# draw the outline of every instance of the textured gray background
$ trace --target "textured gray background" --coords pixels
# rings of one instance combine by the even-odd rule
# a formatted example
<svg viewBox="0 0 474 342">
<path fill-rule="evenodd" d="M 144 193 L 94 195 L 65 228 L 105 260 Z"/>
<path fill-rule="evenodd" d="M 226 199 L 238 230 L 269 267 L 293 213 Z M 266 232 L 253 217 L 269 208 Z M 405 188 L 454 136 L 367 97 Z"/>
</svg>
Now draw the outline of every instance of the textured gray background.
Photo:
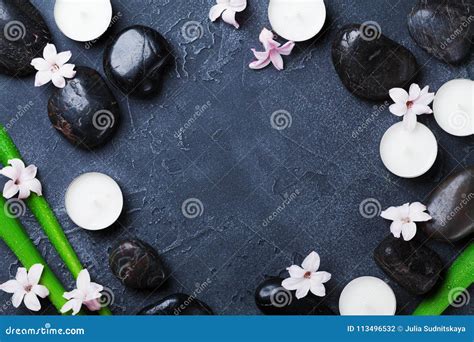
<svg viewBox="0 0 474 342">
<path fill-rule="evenodd" d="M 254 302 L 254 290 L 267 274 L 277 274 L 292 263 L 292 253 L 298 252 L 304 255 L 315 249 L 322 257 L 321 269 L 332 273 L 327 301 L 335 311 L 340 291 L 349 280 L 364 274 L 387 278 L 373 261 L 372 251 L 389 232 L 389 223 L 380 218 L 366 219 L 359 212 L 359 204 L 366 198 L 377 198 L 384 208 L 410 201 L 423 201 L 436 184 L 455 170 L 474 163 L 474 138 L 456 138 L 442 131 L 430 115 L 421 118 L 434 132 L 439 141 L 442 160 L 428 177 L 406 181 L 392 175 L 382 166 L 378 152 L 378 144 L 385 130 L 398 120 L 385 109 L 379 112 L 380 103 L 370 103 L 354 97 L 343 87 L 334 70 L 330 56 L 330 45 L 336 29 L 347 23 L 374 20 L 381 24 L 383 33 L 410 49 L 416 56 L 422 68 L 421 85 L 429 84 L 434 91 L 449 79 L 473 77 L 472 62 L 454 68 L 435 60 L 415 45 L 407 30 L 406 17 L 415 1 L 375 1 L 327 0 L 329 15 L 327 29 L 320 39 L 307 44 L 298 44 L 293 54 L 285 59 L 286 69 L 281 73 L 270 67 L 259 72 L 246 67 L 253 57 L 249 48 L 260 48 L 258 37 L 261 27 L 269 27 L 266 11 L 267 0 L 250 0 L 248 9 L 237 17 L 242 29 L 236 30 L 222 22 L 211 23 L 206 19 L 213 0 L 112 1 L 118 20 L 104 38 L 90 46 L 69 40 L 58 31 L 53 18 L 53 1 L 35 0 L 48 23 L 59 51 L 72 50 L 72 63 L 94 67 L 103 75 L 102 54 L 107 39 L 120 29 L 133 24 L 149 25 L 159 31 L 169 40 L 176 58 L 160 96 L 148 101 L 127 98 L 114 89 L 122 110 L 123 121 L 114 139 L 102 149 L 91 152 L 75 149 L 52 128 L 47 115 L 47 101 L 53 89 L 52 85 L 34 89 L 34 78 L 14 79 L 0 75 L 0 122 L 5 125 L 16 116 L 21 116 L 9 130 L 28 162 L 38 165 L 45 195 L 54 208 L 71 242 L 96 281 L 110 288 L 116 298 L 112 308 L 116 314 L 132 314 L 142 307 L 176 291 L 191 293 L 209 277 L 212 283 L 198 297 L 209 304 L 217 314 L 259 314 Z M 118 225 L 101 232 L 91 232 L 76 228 L 65 213 L 63 201 L 66 188 L 75 177 L 88 170 L 107 173 L 119 182 L 125 195 L 125 211 Z M 171 274 L 166 286 L 154 292 L 140 292 L 124 288 L 111 272 L 107 261 L 109 248 L 123 237 L 138 237 L 150 243 L 159 251 Z M 69 288 L 73 281 L 33 218 L 27 214 L 22 221 L 50 265 Z M 14 274 L 19 264 L 4 244 L 0 244 L 0 278 L 3 282 Z M 400 313 L 409 314 L 420 300 L 389 281 L 397 296 Z M 182 216 L 181 205 L 187 198 L 199 198 L 205 207 L 202 216 L 192 220 Z M 271 128 L 270 117 L 273 112 L 282 109 L 291 112 L 293 125 L 281 132 Z M 448 265 L 467 241 L 454 246 L 438 243 L 429 243 Z M 263 227 L 262 222 L 296 189 L 302 193 L 270 225 Z M 202 23 L 202 38 L 187 43 L 181 29 L 190 20 Z M 185 133 L 181 141 L 173 134 L 192 117 L 196 107 L 209 102 L 210 106 Z M 27 309 L 16 310 L 6 303 L 0 307 L 4 314 L 29 314 Z M 449 315 L 473 313 L 472 303 L 462 308 L 448 310 Z M 18 106 L 27 105 L 33 103 L 23 116 Z M 360 136 L 353 138 L 351 133 L 363 126 Z M 9 294 L 1 294 L 2 304 L 9 299 Z M 47 313 L 56 312 L 49 306 Z"/>
</svg>

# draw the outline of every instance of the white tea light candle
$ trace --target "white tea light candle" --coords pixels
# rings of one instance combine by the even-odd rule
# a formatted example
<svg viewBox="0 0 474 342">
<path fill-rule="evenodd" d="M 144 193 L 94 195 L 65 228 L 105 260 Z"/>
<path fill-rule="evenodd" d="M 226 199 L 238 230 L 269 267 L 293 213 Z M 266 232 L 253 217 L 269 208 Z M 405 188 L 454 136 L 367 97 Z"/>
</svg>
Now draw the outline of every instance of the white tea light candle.
<svg viewBox="0 0 474 342">
<path fill-rule="evenodd" d="M 84 42 L 95 40 L 101 36 L 109 27 L 112 17 L 112 6 L 110 0 L 56 0 L 54 11 L 55 22 L 62 33 L 72 40 Z"/>
<path fill-rule="evenodd" d="M 112 225 L 119 217 L 122 211 L 123 205 L 123 196 L 120 188 L 116 182 L 110 177 L 101 173 L 92 172 L 83 174 L 75 179 L 69 186 L 66 192 L 65 199 L 65 205 L 67 213 L 73 222 L 80 227 L 89 230 L 99 230 L 104 229 Z"/>
<path fill-rule="evenodd" d="M 320 32 L 324 25 L 326 18 L 326 8 L 323 0 L 270 0 L 268 10 L 269 20 L 273 30 L 280 36 L 290 41 L 299 42 L 308 40 L 314 37 Z"/>
<path fill-rule="evenodd" d="M 466 79 L 454 79 L 444 84 L 437 92 L 433 104 L 433 110 L 436 121 L 441 128 L 448 133 L 457 136 L 466 136 L 474 134 L 474 81 Z"/>
<path fill-rule="evenodd" d="M 432 167 L 436 160 L 438 152 L 438 146 L 434 134 L 424 125 L 418 122 L 412 131 L 406 129 L 402 121 L 390 127 L 386 132 L 383 137 L 380 144 L 380 153 L 382 161 L 385 166 L 389 171 L 398 176 L 404 178 L 413 178 L 418 177 L 424 174 Z"/>
<path fill-rule="evenodd" d="M 341 315 L 354 315 L 358 316 L 377 315 L 394 315 L 396 311 L 396 298 L 392 289 L 382 280 L 378 278 L 370 276 L 364 276 L 355 279 L 348 283 L 343 290 L 340 296 L 339 303 L 339 310 Z"/>
</svg>

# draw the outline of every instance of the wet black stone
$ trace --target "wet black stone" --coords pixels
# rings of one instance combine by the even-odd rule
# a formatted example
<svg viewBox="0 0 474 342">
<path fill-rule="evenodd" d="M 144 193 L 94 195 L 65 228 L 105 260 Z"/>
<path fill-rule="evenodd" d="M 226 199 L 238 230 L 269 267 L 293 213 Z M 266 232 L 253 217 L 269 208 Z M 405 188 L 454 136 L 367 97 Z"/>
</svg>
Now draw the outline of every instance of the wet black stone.
<svg viewBox="0 0 474 342">
<path fill-rule="evenodd" d="M 117 34 L 110 42 L 107 46 L 104 55 L 104 69 L 107 76 L 113 84 L 123 92 L 141 97 L 147 97 L 157 93 L 160 89 L 166 65 L 171 61 L 167 40 L 153 29 L 145 26 L 136 25 L 126 28 Z"/>
<path fill-rule="evenodd" d="M 429 53 L 439 59 L 448 63 L 454 64 L 462 62 L 470 53 L 472 39 L 474 35 L 474 3 L 470 0 L 420 0 L 408 16 L 408 25 L 411 36 L 417 44 Z"/>
<path fill-rule="evenodd" d="M 144 242 L 136 239 L 120 242 L 111 252 L 109 256 L 109 264 L 112 271 L 120 280 L 125 285 L 132 288 L 141 289 L 154 289 L 158 287 L 165 281 L 166 273 L 158 254 L 151 246 Z"/>
<path fill-rule="evenodd" d="M 381 100 L 389 98 L 389 89 L 396 87 L 405 87 L 414 79 L 418 70 L 418 65 L 414 56 L 409 50 L 376 31 L 373 36 L 363 32 L 360 24 L 352 24 L 342 28 L 336 35 L 332 48 L 332 60 L 336 70 L 342 82 L 349 91 L 358 96 L 371 100 Z"/>
<path fill-rule="evenodd" d="M 24 76 L 31 74 L 36 70 L 30 64 L 33 58 L 42 56 L 42 51 L 46 44 L 52 42 L 51 34 L 46 24 L 39 11 L 27 0 L 0 0 L 0 73 L 9 75 Z"/>
<path fill-rule="evenodd" d="M 455 173 L 442 182 L 430 195 L 426 203 L 429 213 L 433 219 L 419 225 L 428 237 L 439 240 L 447 240 L 454 242 L 470 236 L 474 233 L 474 165 L 462 171 Z"/>
<path fill-rule="evenodd" d="M 54 127 L 59 131 L 73 144 L 89 149 L 102 145 L 108 141 L 116 130 L 120 121 L 120 111 L 116 99 L 98 72 L 92 69 L 85 67 L 76 67 L 76 76 L 72 79 L 68 79 L 65 87 L 61 89 L 56 88 L 49 100 L 48 107 L 48 111 L 49 117 Z"/>
<path fill-rule="evenodd" d="M 164 298 L 158 302 L 144 308 L 137 313 L 139 315 L 213 315 L 213 313 L 209 306 L 201 301 L 192 296 L 185 294 L 181 293 L 177 293 Z"/>
<path fill-rule="evenodd" d="M 416 239 L 405 241 L 402 238 L 398 239 L 390 235 L 381 242 L 374 251 L 374 259 L 384 272 L 391 277 L 401 286 L 414 295 L 419 295 L 427 293 L 434 287 L 438 280 L 443 267 L 443 264 L 439 256 L 431 249 L 423 245 Z"/>
<path fill-rule="evenodd" d="M 277 277 L 271 277 L 261 283 L 256 290 L 255 295 L 255 301 L 258 308 L 266 315 L 334 315 L 334 312 L 325 305 L 321 303 L 324 299 L 309 294 L 305 297 L 298 300 L 295 296 L 295 291 L 289 291 L 283 288 L 281 285 L 283 278 Z"/>
</svg>

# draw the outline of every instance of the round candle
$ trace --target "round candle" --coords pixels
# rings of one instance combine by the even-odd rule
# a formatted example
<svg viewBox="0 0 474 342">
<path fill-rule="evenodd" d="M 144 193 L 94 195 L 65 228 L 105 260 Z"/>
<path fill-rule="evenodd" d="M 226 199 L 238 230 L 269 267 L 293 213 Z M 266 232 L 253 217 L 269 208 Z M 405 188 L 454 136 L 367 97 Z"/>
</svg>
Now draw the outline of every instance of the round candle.
<svg viewBox="0 0 474 342">
<path fill-rule="evenodd" d="M 55 22 L 62 33 L 72 40 L 84 42 L 91 41 L 97 39 L 106 31 L 110 24 L 112 16 L 112 6 L 110 0 L 56 0 L 54 11 Z"/>
<path fill-rule="evenodd" d="M 429 170 L 435 163 L 438 151 L 438 147 L 436 139 L 432 132 L 423 124 L 417 123 L 414 130 L 410 131 L 405 128 L 403 123 L 399 122 L 390 127 L 386 132 L 383 137 L 380 144 L 380 153 L 382 161 L 388 170 L 399 177 L 408 178 L 413 178 L 421 176 Z"/>
<path fill-rule="evenodd" d="M 364 276 L 355 279 L 348 283 L 343 290 L 340 296 L 339 303 L 339 310 L 341 315 L 354 315 L 358 316 L 373 315 L 394 315 L 396 311 L 396 298 L 392 289 L 382 280 L 378 278 L 370 276 Z"/>
<path fill-rule="evenodd" d="M 441 128 L 450 134 L 457 136 L 466 136 L 474 134 L 474 81 L 466 79 L 457 79 L 446 82 L 437 92 L 433 103 L 433 110 L 436 121 Z"/>
<path fill-rule="evenodd" d="M 321 31 L 326 19 L 326 8 L 323 0 L 270 0 L 268 10 L 268 14 L 270 23 L 274 32 L 286 39 L 296 42 L 305 41 L 314 37 Z"/>
<path fill-rule="evenodd" d="M 123 196 L 120 188 L 116 182 L 110 177 L 101 173 L 92 172 L 83 174 L 75 179 L 69 186 L 66 192 L 65 199 L 65 205 L 67 213 L 73 222 L 80 227 L 89 230 L 99 230 L 104 229 L 112 225 L 119 217 L 122 211 L 123 205 Z"/>
</svg>

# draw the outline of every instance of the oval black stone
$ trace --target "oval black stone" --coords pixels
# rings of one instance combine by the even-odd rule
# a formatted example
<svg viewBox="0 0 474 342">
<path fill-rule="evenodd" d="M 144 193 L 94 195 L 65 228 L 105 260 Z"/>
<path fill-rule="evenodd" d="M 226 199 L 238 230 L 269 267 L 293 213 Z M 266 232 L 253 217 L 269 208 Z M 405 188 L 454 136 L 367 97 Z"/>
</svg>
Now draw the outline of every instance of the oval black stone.
<svg viewBox="0 0 474 342">
<path fill-rule="evenodd" d="M 448 63 L 453 64 L 462 62 L 470 53 L 472 41 L 474 34 L 474 13 L 471 12 L 474 7 L 472 0 L 420 0 L 408 16 L 408 25 L 410 33 L 415 42 L 426 51 L 437 58 Z"/>
<path fill-rule="evenodd" d="M 46 24 L 39 11 L 27 0 L 0 0 L 0 73 L 18 76 L 25 76 L 33 73 L 35 70 L 30 64 L 33 58 L 42 56 L 42 52 L 47 43 L 51 43 L 52 39 L 51 34 Z"/>
<path fill-rule="evenodd" d="M 418 65 L 415 57 L 409 50 L 383 35 L 377 32 L 372 38 L 363 33 L 362 26 L 357 24 L 352 24 L 342 28 L 337 34 L 332 46 L 332 60 L 336 70 L 342 82 L 349 91 L 358 96 L 371 100 L 383 100 L 389 98 L 389 89 L 396 87 L 405 87 L 414 79 L 418 70 Z"/>
<path fill-rule="evenodd" d="M 157 93 L 161 86 L 165 67 L 171 59 L 171 55 L 169 51 L 168 44 L 164 37 L 153 29 L 145 26 L 136 25 L 124 29 L 115 36 L 109 43 L 106 48 L 103 61 L 105 73 L 112 83 L 123 92 L 141 97 L 147 97 Z"/>
<path fill-rule="evenodd" d="M 416 238 L 409 241 L 405 241 L 401 238 L 396 238 L 392 236 L 387 236 L 377 247 L 374 252 L 374 259 L 384 272 L 395 280 L 401 286 L 414 295 L 420 295 L 429 292 L 435 285 L 439 279 L 440 274 L 443 268 L 443 264 L 438 254 L 429 248 L 421 244 Z"/>
<path fill-rule="evenodd" d="M 453 242 L 460 240 L 469 236 L 474 233 L 474 165 L 462 171 L 453 174 L 441 183 L 430 195 L 427 202 L 428 213 L 432 216 L 432 220 L 426 222 L 420 223 L 420 226 L 428 237 Z"/>
<path fill-rule="evenodd" d="M 256 290 L 255 295 L 255 301 L 258 308 L 266 315 L 334 315 L 334 312 L 325 305 L 322 304 L 323 298 L 319 298 L 310 294 L 303 298 L 299 299 L 295 298 L 295 291 L 289 291 L 283 288 L 281 284 L 284 278 L 276 277 L 271 277 L 261 283 Z"/>
<path fill-rule="evenodd" d="M 156 303 L 146 307 L 141 310 L 136 314 L 141 315 L 213 315 L 213 313 L 209 306 L 201 301 L 192 296 L 185 294 L 181 293 L 177 293 L 164 298 Z"/>
<path fill-rule="evenodd" d="M 120 242 L 111 252 L 109 256 L 109 264 L 112 271 L 123 284 L 129 287 L 137 289 L 154 289 L 160 286 L 166 280 L 166 273 L 158 254 L 151 246 L 144 242 L 136 239 Z"/>
<path fill-rule="evenodd" d="M 120 121 L 120 110 L 116 99 L 98 72 L 90 68 L 84 67 L 76 67 L 76 76 L 72 79 L 68 79 L 64 88 L 57 88 L 49 99 L 48 108 L 49 117 L 54 127 L 59 131 L 73 144 L 89 149 L 102 145 L 108 141 L 116 130 Z"/>
</svg>

